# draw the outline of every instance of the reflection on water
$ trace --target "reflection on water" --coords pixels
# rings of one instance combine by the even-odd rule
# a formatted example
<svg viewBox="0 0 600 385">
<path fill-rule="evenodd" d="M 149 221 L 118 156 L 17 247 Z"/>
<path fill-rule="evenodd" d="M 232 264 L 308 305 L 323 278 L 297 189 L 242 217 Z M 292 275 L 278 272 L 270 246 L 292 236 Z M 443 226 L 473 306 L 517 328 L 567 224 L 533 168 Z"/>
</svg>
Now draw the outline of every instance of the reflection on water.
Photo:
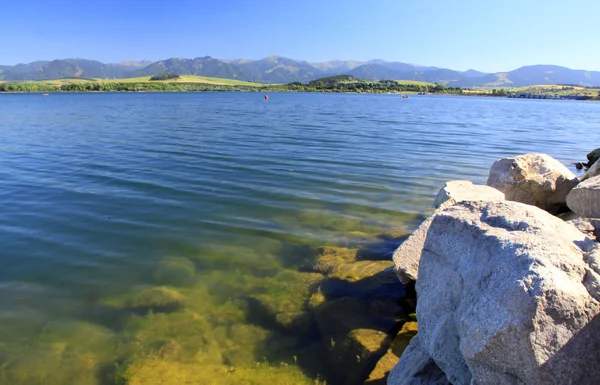
<svg viewBox="0 0 600 385">
<path fill-rule="evenodd" d="M 404 290 L 389 272 L 391 252 L 430 210 L 433 195 L 445 179 L 468 178 L 482 183 L 493 160 L 501 156 L 532 151 L 544 151 L 566 162 L 577 161 L 590 149 L 581 147 L 578 135 L 588 134 L 600 115 L 597 104 L 431 97 L 403 99 L 394 96 L 274 94 L 267 103 L 255 94 L 140 94 L 52 95 L 45 99 L 38 95 L 0 95 L 0 129 L 5 139 L 0 144 L 0 245 L 0 384 L 249 384 L 356 383 L 372 364 L 364 346 L 389 339 L 407 314 L 397 300 Z"/>
</svg>

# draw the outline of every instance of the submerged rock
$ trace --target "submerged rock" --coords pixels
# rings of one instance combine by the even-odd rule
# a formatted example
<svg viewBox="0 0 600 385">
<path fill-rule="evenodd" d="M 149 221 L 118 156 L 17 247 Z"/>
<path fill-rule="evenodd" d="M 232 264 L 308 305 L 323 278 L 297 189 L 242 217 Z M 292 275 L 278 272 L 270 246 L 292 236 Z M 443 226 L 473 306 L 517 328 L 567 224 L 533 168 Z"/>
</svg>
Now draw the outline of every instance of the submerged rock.
<svg viewBox="0 0 600 385">
<path fill-rule="evenodd" d="M 588 218 L 600 218 L 600 176 L 595 176 L 597 177 L 590 178 L 582 182 L 569 193 L 566 200 L 569 208 L 578 215 Z"/>
<path fill-rule="evenodd" d="M 472 182 L 464 180 L 454 180 L 445 183 L 436 196 L 434 205 L 437 208 L 454 204 L 461 201 L 480 200 L 490 201 L 499 200 L 505 200 L 504 193 L 492 187 L 483 185 L 474 185 Z"/>
<path fill-rule="evenodd" d="M 405 323 L 400 331 L 394 339 L 384 356 L 380 358 L 375 367 L 371 372 L 366 383 L 370 385 L 380 384 L 384 384 L 384 382 L 387 378 L 391 370 L 395 365 L 410 342 L 417 332 L 417 322 L 411 321 Z"/>
<path fill-rule="evenodd" d="M 258 363 L 249 367 L 235 367 L 214 364 L 210 365 L 200 365 L 196 363 L 189 363 L 151 359 L 146 359 L 133 362 L 120 372 L 117 377 L 118 383 L 123 383 L 129 385 L 170 385 L 193 384 L 212 384 L 217 385 L 224 384 L 303 384 L 310 385 L 315 383 L 305 377 L 297 366 L 287 365 L 272 366 L 266 363 Z"/>
<path fill-rule="evenodd" d="M 496 161 L 490 169 L 487 185 L 496 188 L 505 194 L 506 200 L 519 202 L 539 207 L 552 213 L 558 212 L 566 203 L 566 196 L 579 182 L 575 175 L 565 166 L 555 159 L 545 154 L 535 153 L 530 153 L 510 158 L 503 158 Z"/>
<path fill-rule="evenodd" d="M 185 297 L 177 291 L 166 287 L 151 287 L 137 290 L 126 296 L 124 303 L 125 307 L 136 309 L 159 311 L 172 311 L 182 307 L 185 301 Z"/>
<path fill-rule="evenodd" d="M 390 383 L 406 384 L 426 383 L 417 377 L 423 372 L 403 368 L 431 368 L 433 361 L 443 371 L 450 383 L 457 384 L 544 384 L 595 383 L 600 373 L 600 367 L 591 363 L 600 361 L 600 250 L 598 243 L 585 236 L 574 227 L 538 208 L 514 202 L 462 202 L 438 212 L 433 216 L 423 250 L 416 287 L 418 295 L 419 332 L 390 376 Z M 401 380 L 412 372 L 414 377 Z"/>
<path fill-rule="evenodd" d="M 352 263 L 343 264 L 333 269 L 328 276 L 329 278 L 333 278 L 351 282 L 355 282 L 373 277 L 379 273 L 393 266 L 392 261 L 360 261 Z"/>
<path fill-rule="evenodd" d="M 274 323 L 279 327 L 285 329 L 293 329 L 297 332 L 307 332 L 311 325 L 312 317 L 309 311 L 311 298 L 319 289 L 318 283 L 323 279 L 323 275 L 316 273 L 305 273 L 290 271 L 284 271 L 275 277 L 265 279 L 265 289 L 263 292 L 251 295 L 250 298 L 256 301 L 259 307 L 256 311 L 256 317 L 266 317 L 270 318 L 262 321 L 268 323 Z M 318 306 L 314 302 L 311 306 Z"/>
<path fill-rule="evenodd" d="M 184 257 L 168 257 L 158 262 L 158 265 L 154 273 L 154 280 L 159 284 L 181 286 L 187 286 L 193 284 L 196 270 L 195 264 L 190 260 Z"/>
<path fill-rule="evenodd" d="M 368 375 L 368 370 L 374 366 L 376 360 L 386 351 L 391 340 L 388 332 L 394 328 L 396 321 L 394 317 L 378 317 L 372 314 L 368 302 L 352 298 L 340 298 L 326 303 L 314 310 L 323 344 L 327 352 L 328 370 L 335 383 L 358 384 L 365 380 Z"/>
<path fill-rule="evenodd" d="M 322 247 L 318 249 L 316 258 L 312 264 L 311 269 L 316 272 L 323 274 L 328 274 L 342 265 L 355 262 L 357 258 L 357 250 L 348 248 L 338 247 Z"/>
</svg>

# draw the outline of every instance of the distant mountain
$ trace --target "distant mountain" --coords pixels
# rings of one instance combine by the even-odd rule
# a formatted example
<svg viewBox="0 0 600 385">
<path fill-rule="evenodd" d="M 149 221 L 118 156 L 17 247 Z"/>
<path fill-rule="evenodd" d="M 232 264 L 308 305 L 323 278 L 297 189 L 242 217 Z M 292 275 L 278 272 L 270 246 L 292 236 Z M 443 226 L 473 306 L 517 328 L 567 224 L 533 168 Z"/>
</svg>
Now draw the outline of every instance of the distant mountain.
<svg viewBox="0 0 600 385">
<path fill-rule="evenodd" d="M 437 83 L 453 87 L 462 86 L 468 86 L 472 85 L 472 81 L 459 72 L 445 69 L 439 69 L 428 68 L 424 70 L 415 70 L 414 66 L 407 67 L 403 66 L 399 66 L 396 68 L 407 68 L 410 70 L 393 70 L 381 64 L 366 64 L 347 72 L 347 74 L 361 79 L 388 80 L 413 80 L 433 83 Z"/>
<path fill-rule="evenodd" d="M 316 79 L 339 75 L 348 75 L 361 79 L 384 80 L 415 80 L 457 87 L 491 86 L 495 87 L 526 86 L 542 84 L 569 84 L 587 86 L 600 86 L 600 71 L 573 70 L 565 67 L 550 65 L 525 66 L 509 72 L 500 72 L 488 74 L 472 69 L 463 72 L 431 66 L 423 66 L 401 62 L 389 62 L 378 59 L 365 62 L 337 60 L 313 63 L 277 56 L 270 56 L 259 60 L 245 59 L 226 60 L 205 56 L 190 59 L 186 58 L 172 58 L 155 62 L 143 61 L 130 61 L 107 64 L 92 60 L 82 59 L 64 59 L 49 61 L 39 61 L 8 66 L 0 66 L 0 80 L 43 80 L 67 77 L 92 78 L 118 78 L 144 76 L 151 76 L 167 72 L 183 75 L 194 75 L 242 80 L 263 83 L 274 83 L 309 82 Z"/>
<path fill-rule="evenodd" d="M 397 71 L 386 67 L 380 64 L 365 64 L 349 71 L 345 73 L 347 74 L 361 79 L 386 80 L 400 79 L 398 78 L 402 75 L 402 71 Z"/>
<path fill-rule="evenodd" d="M 406 72 L 411 71 L 429 71 L 441 69 L 439 67 L 423 66 L 419 65 L 400 62 L 387 62 L 382 60 L 376 59 L 378 60 L 371 60 L 366 64 L 377 64 L 389 69 L 396 71 Z"/>
<path fill-rule="evenodd" d="M 462 72 L 462 74 L 464 77 L 471 78 L 482 77 L 486 75 L 487 75 L 487 73 L 481 72 L 473 69 L 469 69 L 469 70 Z"/>
<path fill-rule="evenodd" d="M 146 60 L 144 61 L 126 61 L 118 63 L 114 63 L 110 64 L 110 65 L 121 68 L 135 68 L 137 69 L 145 67 L 153 63 L 154 62 Z"/>
<path fill-rule="evenodd" d="M 525 66 L 509 72 L 490 74 L 479 79 L 487 85 L 504 86 L 522 86 L 546 84 L 566 84 L 584 86 L 600 86 L 600 71 L 573 70 L 565 67 L 550 65 L 535 65 L 531 66 Z"/>
<path fill-rule="evenodd" d="M 309 64 L 324 73 L 344 73 L 364 64 L 364 62 L 354 61 L 350 61 L 332 60 L 334 61 L 322 62 L 316 62 Z"/>
<path fill-rule="evenodd" d="M 42 80 L 69 77 L 92 78 L 117 78 L 125 76 L 138 67 L 127 66 L 116 64 L 105 64 L 97 61 L 84 59 L 61 59 L 63 60 L 41 61 L 25 64 L 19 64 L 5 68 L 0 75 L 0 79 L 9 80 Z"/>
<path fill-rule="evenodd" d="M 271 56 L 257 61 L 249 61 L 237 64 L 244 72 L 250 76 L 247 80 L 255 82 L 266 83 L 287 83 L 295 81 L 310 81 L 322 76 L 323 72 L 305 61 L 300 61 L 278 56 Z"/>
<path fill-rule="evenodd" d="M 238 65 L 226 62 L 208 56 L 191 59 L 179 58 L 173 58 L 156 62 L 132 72 L 130 76 L 150 76 L 160 74 L 166 72 L 182 75 L 195 75 L 242 80 L 249 80 L 250 75 L 245 73 L 243 69 Z"/>
</svg>

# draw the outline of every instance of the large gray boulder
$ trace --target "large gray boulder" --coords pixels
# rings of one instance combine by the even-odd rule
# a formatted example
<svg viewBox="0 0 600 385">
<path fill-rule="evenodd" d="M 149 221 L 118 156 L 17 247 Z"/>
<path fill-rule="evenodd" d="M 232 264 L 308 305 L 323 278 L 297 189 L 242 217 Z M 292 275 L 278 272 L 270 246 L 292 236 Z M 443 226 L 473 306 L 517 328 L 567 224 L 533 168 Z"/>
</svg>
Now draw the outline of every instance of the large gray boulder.
<svg viewBox="0 0 600 385">
<path fill-rule="evenodd" d="M 450 385 L 450 383 L 442 370 L 437 365 L 429 355 L 423 348 L 420 343 L 418 334 L 410 340 L 408 347 L 405 350 L 399 361 L 390 372 L 387 383 L 389 385 Z"/>
<path fill-rule="evenodd" d="M 432 218 L 424 245 L 416 285 L 418 296 L 417 310 L 419 325 L 418 338 L 422 348 L 445 374 L 451 384 L 571 384 L 596 383 L 600 375 L 600 277 L 600 251 L 598 244 L 567 223 L 535 207 L 508 201 L 482 202 L 462 202 L 437 212 Z M 405 355 L 414 354 L 414 348 L 406 350 Z M 412 359 L 403 355 L 400 363 Z M 399 383 L 414 383 L 407 380 Z"/>
<path fill-rule="evenodd" d="M 462 201 L 479 200 L 484 200 L 488 201 L 501 200 L 505 199 L 504 193 L 492 187 L 483 185 L 475 185 L 471 182 L 466 180 L 452 180 L 445 183 L 436 196 L 434 206 L 439 209 L 442 205 L 445 207 Z"/>
<path fill-rule="evenodd" d="M 563 164 L 546 154 L 534 153 L 529 153 L 511 158 L 503 158 L 496 161 L 490 169 L 487 185 L 496 188 L 505 194 L 506 200 L 519 202 L 536 206 L 552 213 L 558 212 L 565 204 L 567 195 L 579 182 L 575 175 Z"/>
<path fill-rule="evenodd" d="M 406 285 L 417 280 L 418 276 L 418 272 L 422 251 L 433 216 L 430 216 L 399 246 L 393 254 L 394 270 L 402 284 Z"/>
<path fill-rule="evenodd" d="M 600 176 L 596 176 L 582 182 L 567 195 L 567 204 L 570 209 L 577 214 L 583 217 L 592 218 L 600 218 Z"/>
<path fill-rule="evenodd" d="M 433 217 L 429 217 L 397 248 L 393 255 L 394 266 L 394 270 L 402 283 L 406 285 L 417 280 L 419 264 L 423 247 L 432 218 Z M 470 200 L 504 200 L 504 194 L 494 188 L 487 186 L 474 185 L 469 181 L 455 180 L 457 181 L 448 181 L 440 190 L 436 198 L 435 203 L 436 208 L 442 209 L 458 202 Z"/>
</svg>

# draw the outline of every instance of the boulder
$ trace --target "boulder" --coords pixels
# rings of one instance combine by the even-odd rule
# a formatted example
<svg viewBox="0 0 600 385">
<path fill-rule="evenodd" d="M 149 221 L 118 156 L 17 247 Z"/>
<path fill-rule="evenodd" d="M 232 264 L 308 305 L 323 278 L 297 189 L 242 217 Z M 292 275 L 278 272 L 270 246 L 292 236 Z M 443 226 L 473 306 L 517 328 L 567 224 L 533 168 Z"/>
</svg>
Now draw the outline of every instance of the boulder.
<svg viewBox="0 0 600 385">
<path fill-rule="evenodd" d="M 496 188 L 505 194 L 506 200 L 519 202 L 536 206 L 552 213 L 558 212 L 565 204 L 567 195 L 579 182 L 575 175 L 563 164 L 546 154 L 530 153 L 511 158 L 503 158 L 496 161 L 490 169 L 487 185 Z"/>
<path fill-rule="evenodd" d="M 425 383 L 413 378 L 402 380 L 402 376 L 411 373 L 402 367 L 431 365 L 427 354 L 443 372 L 451 384 L 559 384 L 596 383 L 600 372 L 600 332 L 600 249 L 598 243 L 587 237 L 574 227 L 538 208 L 515 202 L 502 201 L 484 202 L 460 202 L 433 215 L 423 250 L 417 283 L 419 328 L 417 339 L 407 349 L 390 377 L 402 384 Z"/>
<path fill-rule="evenodd" d="M 599 158 L 600 160 L 600 148 L 597 148 L 586 155 L 586 157 L 588 160 L 588 164 L 592 165 L 596 163 Z"/>
<path fill-rule="evenodd" d="M 577 228 L 581 232 L 592 238 L 596 238 L 598 240 L 600 237 L 600 219 L 596 218 L 587 218 L 581 217 L 574 213 L 571 212 L 561 217 L 565 222 L 570 224 Z"/>
<path fill-rule="evenodd" d="M 492 187 L 483 185 L 474 185 L 472 182 L 464 180 L 447 181 L 437 194 L 435 201 L 435 207 L 437 208 L 454 204 L 461 201 L 476 200 L 484 200 L 488 201 L 501 200 L 505 199 L 504 194 L 498 190 Z"/>
<path fill-rule="evenodd" d="M 570 209 L 577 214 L 583 217 L 590 218 L 600 218 L 600 176 L 596 176 L 582 182 L 567 195 L 567 204 Z"/>
<path fill-rule="evenodd" d="M 451 385 L 444 373 L 435 362 L 423 348 L 420 343 L 418 335 L 412 338 L 408 346 L 405 350 L 400 360 L 390 372 L 387 383 L 389 385 Z"/>
<path fill-rule="evenodd" d="M 600 162 L 595 162 L 586 172 L 581 178 L 582 181 L 595 177 L 600 175 Z"/>
<path fill-rule="evenodd" d="M 406 285 L 417 280 L 418 276 L 418 269 L 422 251 L 432 217 L 428 217 L 410 236 L 410 237 L 399 246 L 393 254 L 394 270 L 402 283 Z M 504 194 L 496 189 L 488 186 L 482 186 L 474 185 L 469 181 L 448 181 L 445 185 L 439 192 L 436 198 L 435 203 L 436 208 L 444 208 L 461 201 L 472 200 L 480 200 L 491 201 L 504 200 Z"/>
<path fill-rule="evenodd" d="M 428 233 L 429 227 L 434 216 L 430 216 L 419 226 L 407 240 L 403 242 L 393 254 L 394 270 L 402 284 L 406 285 L 417 280 L 418 276 L 418 270 L 424 243 Z"/>
</svg>

